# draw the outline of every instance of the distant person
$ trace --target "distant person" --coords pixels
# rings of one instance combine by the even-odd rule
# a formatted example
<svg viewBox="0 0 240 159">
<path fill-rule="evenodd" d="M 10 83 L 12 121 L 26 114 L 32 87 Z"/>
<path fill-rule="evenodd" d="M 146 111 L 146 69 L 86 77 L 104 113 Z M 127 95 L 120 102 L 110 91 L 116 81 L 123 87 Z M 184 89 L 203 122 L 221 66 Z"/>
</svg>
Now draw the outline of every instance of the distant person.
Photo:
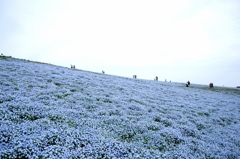
<svg viewBox="0 0 240 159">
<path fill-rule="evenodd" d="M 156 81 L 158 81 L 158 76 L 157 76 L 153 79 Z"/>
<path fill-rule="evenodd" d="M 209 86 L 209 88 L 213 88 L 213 83 L 210 83 Z"/>
<path fill-rule="evenodd" d="M 105 72 L 106 71 L 102 70 L 102 73 L 105 74 Z"/>
</svg>

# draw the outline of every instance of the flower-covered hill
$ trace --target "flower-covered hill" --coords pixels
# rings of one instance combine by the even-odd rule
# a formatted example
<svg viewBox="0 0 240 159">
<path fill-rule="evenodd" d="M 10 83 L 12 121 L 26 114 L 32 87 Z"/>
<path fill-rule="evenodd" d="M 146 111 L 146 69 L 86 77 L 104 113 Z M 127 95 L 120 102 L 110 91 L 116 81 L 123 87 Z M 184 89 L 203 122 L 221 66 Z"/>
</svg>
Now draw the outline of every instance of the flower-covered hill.
<svg viewBox="0 0 240 159">
<path fill-rule="evenodd" d="M 186 88 L 184 84 L 126 78 L 61 67 L 53 65 L 1 56 L 0 61 L 0 158 L 108 158 L 240 158 L 240 91 L 236 89 L 215 87 L 211 89 L 201 85 L 191 85 Z"/>
</svg>

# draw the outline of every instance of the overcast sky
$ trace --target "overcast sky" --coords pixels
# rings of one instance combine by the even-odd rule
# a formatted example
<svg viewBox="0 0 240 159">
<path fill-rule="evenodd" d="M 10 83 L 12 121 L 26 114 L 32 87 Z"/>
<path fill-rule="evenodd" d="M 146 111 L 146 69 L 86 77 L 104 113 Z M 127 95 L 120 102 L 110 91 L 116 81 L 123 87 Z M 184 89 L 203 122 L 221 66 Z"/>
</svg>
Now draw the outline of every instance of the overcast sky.
<svg viewBox="0 0 240 159">
<path fill-rule="evenodd" d="M 204 84 L 208 84 L 213 81 L 214 85 L 235 87 L 240 84 L 240 0 L 0 0 L 0 52 L 5 55 L 69 67 L 71 64 L 75 64 L 76 68 L 86 70 L 97 72 L 104 70 L 108 74 L 130 77 L 134 74 L 137 74 L 139 78 L 152 80 L 157 75 L 162 82 L 166 79 L 175 82 L 185 82 L 189 80 L 193 83 Z"/>
</svg>

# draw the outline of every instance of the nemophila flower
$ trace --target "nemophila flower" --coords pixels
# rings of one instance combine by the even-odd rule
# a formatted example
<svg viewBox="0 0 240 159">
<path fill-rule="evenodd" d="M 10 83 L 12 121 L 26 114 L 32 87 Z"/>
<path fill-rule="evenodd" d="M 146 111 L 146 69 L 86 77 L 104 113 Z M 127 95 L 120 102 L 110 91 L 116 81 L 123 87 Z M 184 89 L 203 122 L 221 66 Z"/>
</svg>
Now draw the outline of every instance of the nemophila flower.
<svg viewBox="0 0 240 159">
<path fill-rule="evenodd" d="M 117 77 L 105 74 L 83 71 L 11 58 L 0 61 L 1 74 L 0 87 L 0 158 L 236 158 L 240 156 L 240 138 L 239 131 L 240 123 L 239 100 L 240 94 L 239 90 L 224 88 L 209 89 L 204 86 L 191 84 L 190 89 L 185 87 L 184 83 L 169 83 Z"/>
</svg>

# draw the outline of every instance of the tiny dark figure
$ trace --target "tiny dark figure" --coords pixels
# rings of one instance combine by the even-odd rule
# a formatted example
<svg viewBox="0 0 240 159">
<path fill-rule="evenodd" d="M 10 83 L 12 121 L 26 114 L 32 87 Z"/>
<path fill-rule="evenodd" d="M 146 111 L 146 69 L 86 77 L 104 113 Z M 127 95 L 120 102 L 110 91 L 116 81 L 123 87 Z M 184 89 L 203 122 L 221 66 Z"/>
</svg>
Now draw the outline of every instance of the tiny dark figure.
<svg viewBox="0 0 240 159">
<path fill-rule="evenodd" d="M 210 83 L 209 86 L 209 88 L 213 88 L 213 83 Z"/>
<path fill-rule="evenodd" d="M 102 70 L 102 73 L 105 74 L 105 72 L 106 71 Z"/>
<path fill-rule="evenodd" d="M 75 69 L 75 65 L 71 65 L 71 68 Z"/>
<path fill-rule="evenodd" d="M 158 76 L 157 76 L 153 79 L 156 81 L 158 81 Z"/>
<path fill-rule="evenodd" d="M 133 75 L 133 79 L 134 77 L 136 80 L 137 76 L 138 75 Z"/>
<path fill-rule="evenodd" d="M 190 85 L 190 83 L 189 79 L 186 83 L 186 87 L 189 87 Z"/>
</svg>

